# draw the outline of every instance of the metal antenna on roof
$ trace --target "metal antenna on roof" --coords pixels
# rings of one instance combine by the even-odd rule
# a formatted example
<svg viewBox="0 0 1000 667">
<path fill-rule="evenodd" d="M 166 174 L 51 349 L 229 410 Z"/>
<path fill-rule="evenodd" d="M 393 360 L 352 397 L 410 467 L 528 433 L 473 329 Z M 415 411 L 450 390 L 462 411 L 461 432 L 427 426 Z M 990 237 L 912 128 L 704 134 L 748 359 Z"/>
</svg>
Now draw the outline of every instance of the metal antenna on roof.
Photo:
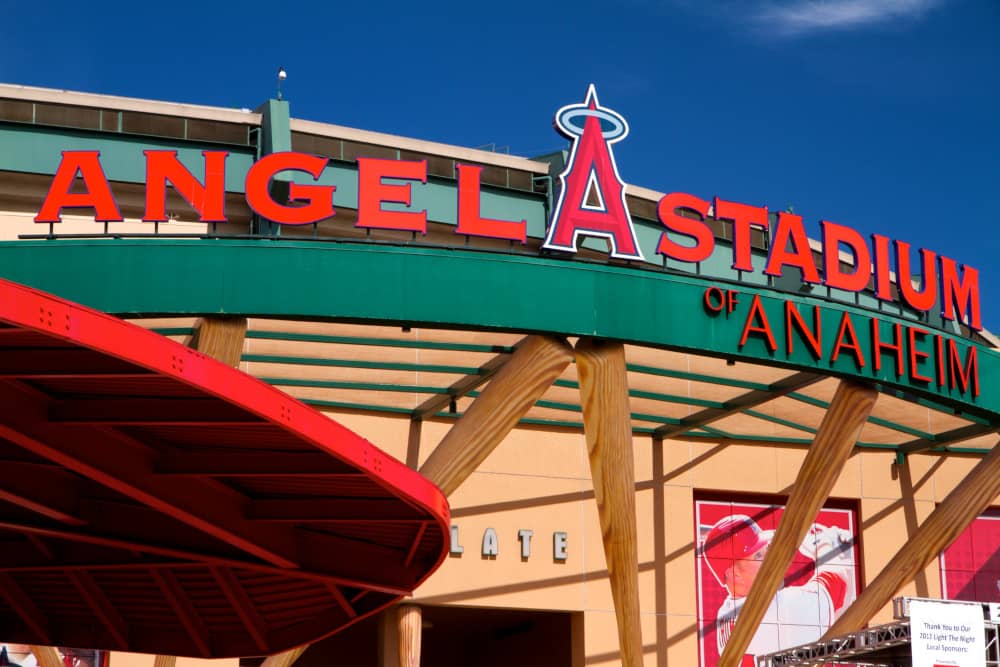
<svg viewBox="0 0 1000 667">
<path fill-rule="evenodd" d="M 279 66 L 277 77 L 278 82 L 277 87 L 277 99 L 280 100 L 282 99 L 281 85 L 282 81 L 287 78 L 287 74 L 284 68 Z"/>
</svg>

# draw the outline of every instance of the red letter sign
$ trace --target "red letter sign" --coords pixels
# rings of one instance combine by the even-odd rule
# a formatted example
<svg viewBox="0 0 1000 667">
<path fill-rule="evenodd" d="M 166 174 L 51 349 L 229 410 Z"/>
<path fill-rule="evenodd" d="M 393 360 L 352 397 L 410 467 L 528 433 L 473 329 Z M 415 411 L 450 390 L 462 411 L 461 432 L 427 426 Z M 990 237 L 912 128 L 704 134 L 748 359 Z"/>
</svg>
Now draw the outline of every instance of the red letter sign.
<svg viewBox="0 0 1000 667">
<path fill-rule="evenodd" d="M 40 211 L 34 219 L 36 223 L 52 223 L 61 222 L 61 209 L 66 208 L 89 207 L 95 209 L 95 221 L 122 221 L 123 218 L 116 204 L 108 182 L 100 163 L 98 151 L 64 151 L 62 160 Z M 86 193 L 71 194 L 70 190 L 78 172 L 82 178 Z"/>
<path fill-rule="evenodd" d="M 470 235 L 513 240 L 526 244 L 526 220 L 510 221 L 480 217 L 480 175 L 482 167 L 471 165 L 459 165 L 457 166 L 458 176 L 458 215 L 455 233 Z"/>
<path fill-rule="evenodd" d="M 788 266 L 798 267 L 802 273 L 802 280 L 811 283 L 819 283 L 820 279 L 803 225 L 801 216 L 787 213 L 779 213 L 771 249 L 767 264 L 764 272 L 769 275 L 781 277 L 783 267 Z M 792 249 L 788 249 L 790 241 Z"/>
<path fill-rule="evenodd" d="M 727 201 L 715 198 L 715 218 L 721 220 L 731 220 L 733 224 L 733 269 L 744 271 L 753 271 L 751 245 L 751 233 L 753 226 L 765 232 L 769 229 L 768 216 L 768 209 L 764 207 L 755 207 L 739 203 Z"/>
<path fill-rule="evenodd" d="M 658 254 L 688 262 L 699 262 L 708 258 L 714 249 L 715 239 L 713 231 L 703 222 L 708 213 L 709 203 L 692 195 L 681 193 L 671 193 L 663 197 L 658 204 L 658 218 L 668 229 L 693 238 L 695 242 L 694 246 L 686 246 L 669 239 L 666 232 L 662 233 L 657 249 Z M 685 209 L 700 215 L 700 221 L 679 214 L 676 209 Z"/>
<path fill-rule="evenodd" d="M 867 285 L 871 276 L 871 257 L 867 246 L 863 237 L 853 229 L 821 219 L 820 224 L 823 231 L 824 271 L 826 285 L 833 288 L 856 292 L 863 290 Z M 846 245 L 854 255 L 853 271 L 843 272 L 839 254 L 840 244 Z"/>
<path fill-rule="evenodd" d="M 269 184 L 274 175 L 284 170 L 297 170 L 307 172 L 315 179 L 319 178 L 328 162 L 327 158 L 295 152 L 286 152 L 267 155 L 255 163 L 248 172 L 245 187 L 248 204 L 259 215 L 266 219 L 279 224 L 298 225 L 314 223 L 334 215 L 332 196 L 336 186 L 305 185 L 289 183 L 288 201 L 306 201 L 304 206 L 286 206 L 275 201 L 269 191 Z"/>
<path fill-rule="evenodd" d="M 205 177 L 203 186 L 196 178 L 177 158 L 177 152 L 172 150 L 157 151 L 144 150 L 147 161 L 146 176 L 147 182 L 145 215 L 142 220 L 150 222 L 168 220 L 165 208 L 166 184 L 168 180 L 174 185 L 176 190 L 198 213 L 200 222 L 227 222 L 224 211 L 225 201 L 225 162 L 228 155 L 228 151 L 202 151 L 205 158 Z"/>
<path fill-rule="evenodd" d="M 358 213 L 356 227 L 362 227 L 411 231 L 426 234 L 426 210 L 414 212 L 386 210 L 382 209 L 382 202 L 403 204 L 408 208 L 411 204 L 411 184 L 392 184 L 382 182 L 386 178 L 417 180 L 423 183 L 427 182 L 427 161 L 413 161 L 393 160 L 358 157 Z"/>
<path fill-rule="evenodd" d="M 611 246 L 611 257 L 640 260 L 644 259 L 639 249 L 625 199 L 624 184 L 618 172 L 610 146 L 628 135 L 628 126 L 624 118 L 615 112 L 599 105 L 595 88 L 591 83 L 584 103 L 565 106 L 557 112 L 555 119 L 557 129 L 573 142 L 569 159 L 565 169 L 559 177 L 562 184 L 558 201 L 542 248 L 572 252 L 577 252 L 577 239 L 580 234 L 607 238 Z M 596 201 L 589 201 L 592 192 Z"/>
<path fill-rule="evenodd" d="M 964 265 L 961 278 L 955 261 L 944 256 L 940 256 L 943 317 L 950 320 L 958 319 L 967 323 L 970 328 L 977 330 L 982 330 L 982 326 L 980 308 L 978 270 Z"/>
</svg>

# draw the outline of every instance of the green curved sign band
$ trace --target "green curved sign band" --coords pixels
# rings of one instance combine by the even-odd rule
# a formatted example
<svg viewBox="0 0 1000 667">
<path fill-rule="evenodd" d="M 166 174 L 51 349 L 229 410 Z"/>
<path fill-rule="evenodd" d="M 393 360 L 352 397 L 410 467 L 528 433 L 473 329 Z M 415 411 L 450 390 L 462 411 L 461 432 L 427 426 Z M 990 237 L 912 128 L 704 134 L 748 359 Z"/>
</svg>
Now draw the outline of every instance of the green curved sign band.
<svg viewBox="0 0 1000 667">
<path fill-rule="evenodd" d="M 926 327 L 928 334 L 913 333 L 917 355 L 911 358 L 909 333 L 919 322 L 812 297 L 694 276 L 551 258 L 429 247 L 255 239 L 159 239 L 94 239 L 0 242 L 0 275 L 109 312 L 127 316 L 226 314 L 288 318 L 333 319 L 422 326 L 490 329 L 600 337 L 876 382 L 1000 423 L 1000 351 Z M 786 338 L 786 302 L 792 304 L 812 331 L 815 305 L 819 307 L 821 356 L 814 356 L 799 328 L 793 330 L 791 351 Z M 706 291 L 716 287 L 737 292 L 733 312 L 715 312 L 705 306 Z M 878 336 L 883 344 L 902 343 L 903 368 L 896 376 L 897 351 L 882 346 L 879 371 L 875 371 L 871 318 L 880 320 Z M 973 395 L 970 355 L 978 367 L 978 396 Z M 846 312 L 856 338 L 839 336 Z M 911 377 L 908 369 L 915 358 L 917 374 L 933 378 L 928 383 Z M 937 336 L 944 354 L 943 366 L 937 365 Z M 854 344 L 866 363 L 861 365 L 848 344 Z M 754 296 L 759 297 L 759 311 L 750 317 Z M 751 326 L 744 345 L 739 345 L 749 318 Z M 772 349 L 765 328 L 769 328 L 777 349 Z M 835 362 L 831 360 L 839 339 L 842 343 Z M 943 367 L 945 379 L 940 386 L 936 378 Z M 896 323 L 902 336 L 894 339 Z"/>
</svg>

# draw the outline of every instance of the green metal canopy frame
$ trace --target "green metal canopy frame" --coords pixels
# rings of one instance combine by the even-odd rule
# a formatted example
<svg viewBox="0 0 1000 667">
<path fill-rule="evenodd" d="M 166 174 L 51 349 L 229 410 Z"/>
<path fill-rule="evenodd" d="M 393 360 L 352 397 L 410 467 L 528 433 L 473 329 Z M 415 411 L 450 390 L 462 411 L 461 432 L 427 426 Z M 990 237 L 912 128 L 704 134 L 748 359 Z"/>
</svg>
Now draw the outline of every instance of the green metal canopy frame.
<svg viewBox="0 0 1000 667">
<path fill-rule="evenodd" d="M 123 238 L 26 240 L 0 243 L 0 276 L 121 316 L 171 316 L 215 314 L 542 333 L 598 337 L 877 383 L 881 389 L 908 399 L 930 401 L 980 425 L 983 432 L 1000 427 L 1000 393 L 992 386 L 1000 376 L 1000 351 L 887 312 L 878 312 L 804 294 L 796 294 L 694 275 L 564 259 L 445 248 L 332 241 L 296 241 L 261 238 L 160 238 L 150 239 Z M 965 364 L 973 349 L 978 369 L 978 396 L 971 388 L 914 380 L 905 372 L 897 377 L 890 352 L 883 352 L 881 370 L 872 363 L 871 318 L 878 318 L 883 342 L 892 338 L 892 326 L 921 327 L 954 343 L 957 358 Z M 819 308 L 825 353 L 816 359 L 800 340 L 790 352 L 782 343 L 772 352 L 762 336 L 750 336 L 743 346 L 739 345 L 751 302 L 757 296 L 779 342 L 784 340 L 785 302 L 794 303 L 811 328 L 814 306 Z M 831 363 L 829 351 L 845 312 L 850 314 L 866 364 L 859 366 L 854 356 L 843 353 Z M 739 291 L 739 304 L 731 315 L 709 313 L 704 306 L 705 290 L 714 287 Z M 924 360 L 923 372 L 933 374 L 934 358 Z M 920 348 L 933 355 L 933 347 L 927 339 Z"/>
</svg>

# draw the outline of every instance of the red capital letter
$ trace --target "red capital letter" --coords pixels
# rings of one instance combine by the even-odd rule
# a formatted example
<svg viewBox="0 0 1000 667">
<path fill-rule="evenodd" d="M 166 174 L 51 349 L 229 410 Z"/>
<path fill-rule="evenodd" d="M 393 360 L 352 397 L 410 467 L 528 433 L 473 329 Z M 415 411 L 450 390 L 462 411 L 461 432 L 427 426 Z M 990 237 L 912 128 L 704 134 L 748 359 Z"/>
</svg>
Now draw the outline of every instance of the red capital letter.
<svg viewBox="0 0 1000 667">
<path fill-rule="evenodd" d="M 427 183 L 427 168 L 426 161 L 413 161 L 391 160 L 361 157 L 357 159 L 358 165 L 358 215 L 355 227 L 361 227 L 402 230 L 426 234 L 426 210 L 415 212 L 386 210 L 382 209 L 382 202 L 402 204 L 408 208 L 411 204 L 411 184 L 392 184 L 383 182 L 384 178 L 415 180 Z"/>
<path fill-rule="evenodd" d="M 694 246 L 686 246 L 671 240 L 666 232 L 662 233 L 657 248 L 657 253 L 686 262 L 699 262 L 709 257 L 714 250 L 715 240 L 713 231 L 703 222 L 708 213 L 709 203 L 692 195 L 681 193 L 671 193 L 661 198 L 657 210 L 659 219 L 667 229 L 691 237 L 695 242 Z M 688 210 L 698 214 L 700 221 L 679 214 L 678 209 Z"/>
<path fill-rule="evenodd" d="M 315 179 L 319 178 L 328 162 L 327 158 L 295 152 L 285 152 L 268 155 L 257 161 L 248 171 L 245 188 L 248 204 L 259 215 L 275 223 L 293 225 L 310 224 L 334 215 L 332 196 L 336 186 L 305 185 L 289 183 L 288 202 L 299 201 L 307 202 L 302 206 L 286 206 L 275 201 L 269 191 L 269 184 L 274 175 L 285 170 L 296 170 L 308 173 Z"/>
<path fill-rule="evenodd" d="M 852 228 L 821 220 L 820 224 L 823 231 L 823 249 L 825 282 L 828 287 L 854 292 L 861 291 L 866 287 L 871 276 L 871 257 L 864 238 Z M 854 256 L 854 270 L 848 273 L 842 272 L 839 252 L 841 243 L 847 246 Z"/>
<path fill-rule="evenodd" d="M 958 306 L 957 316 L 960 321 L 964 318 L 969 327 L 976 330 L 982 330 L 979 293 L 978 270 L 964 265 L 961 281 L 958 276 L 958 268 L 955 261 L 942 255 L 940 261 L 943 310 L 942 314 L 945 319 L 956 320 L 955 306 Z"/>
<path fill-rule="evenodd" d="M 919 293 L 914 287 L 912 281 L 912 272 L 910 256 L 910 244 L 902 241 L 895 241 L 897 260 L 897 281 L 899 290 L 906 302 L 912 307 L 921 311 L 932 310 L 937 298 L 936 253 L 924 249 L 919 249 L 923 262 L 922 287 Z"/>
<path fill-rule="evenodd" d="M 751 245 L 751 232 L 753 227 L 766 231 L 768 227 L 768 209 L 764 207 L 755 207 L 740 203 L 726 201 L 715 198 L 715 218 L 721 220 L 729 220 L 733 222 L 733 269 L 745 271 L 753 271 Z"/>
<path fill-rule="evenodd" d="M 95 211 L 94 221 L 122 221 L 123 218 L 118 208 L 99 160 L 99 151 L 63 151 L 61 161 L 41 209 L 34 219 L 36 223 L 52 223 L 61 222 L 61 209 L 66 208 L 90 207 Z M 81 176 L 86 192 L 73 194 L 69 193 L 78 172 Z"/>
<path fill-rule="evenodd" d="M 228 151 L 202 151 L 205 161 L 204 185 L 178 160 L 176 151 L 170 150 L 159 151 L 145 150 L 146 160 L 146 206 L 143 220 L 150 222 L 168 220 L 165 209 L 166 184 L 168 180 L 174 185 L 177 191 L 198 213 L 200 222 L 227 222 L 224 210 L 225 202 L 225 162 L 228 156 Z"/>
<path fill-rule="evenodd" d="M 802 217 L 795 214 L 779 213 L 776 230 L 767 264 L 764 272 L 769 275 L 781 276 L 783 267 L 787 265 L 800 268 L 803 281 L 811 283 L 819 283 L 820 279 L 802 222 Z M 787 248 L 791 240 L 792 250 Z"/>
<path fill-rule="evenodd" d="M 459 165 L 457 166 L 458 176 L 458 215 L 455 233 L 512 240 L 526 243 L 526 220 L 511 221 L 480 217 L 480 175 L 483 167 L 471 165 Z"/>
</svg>

